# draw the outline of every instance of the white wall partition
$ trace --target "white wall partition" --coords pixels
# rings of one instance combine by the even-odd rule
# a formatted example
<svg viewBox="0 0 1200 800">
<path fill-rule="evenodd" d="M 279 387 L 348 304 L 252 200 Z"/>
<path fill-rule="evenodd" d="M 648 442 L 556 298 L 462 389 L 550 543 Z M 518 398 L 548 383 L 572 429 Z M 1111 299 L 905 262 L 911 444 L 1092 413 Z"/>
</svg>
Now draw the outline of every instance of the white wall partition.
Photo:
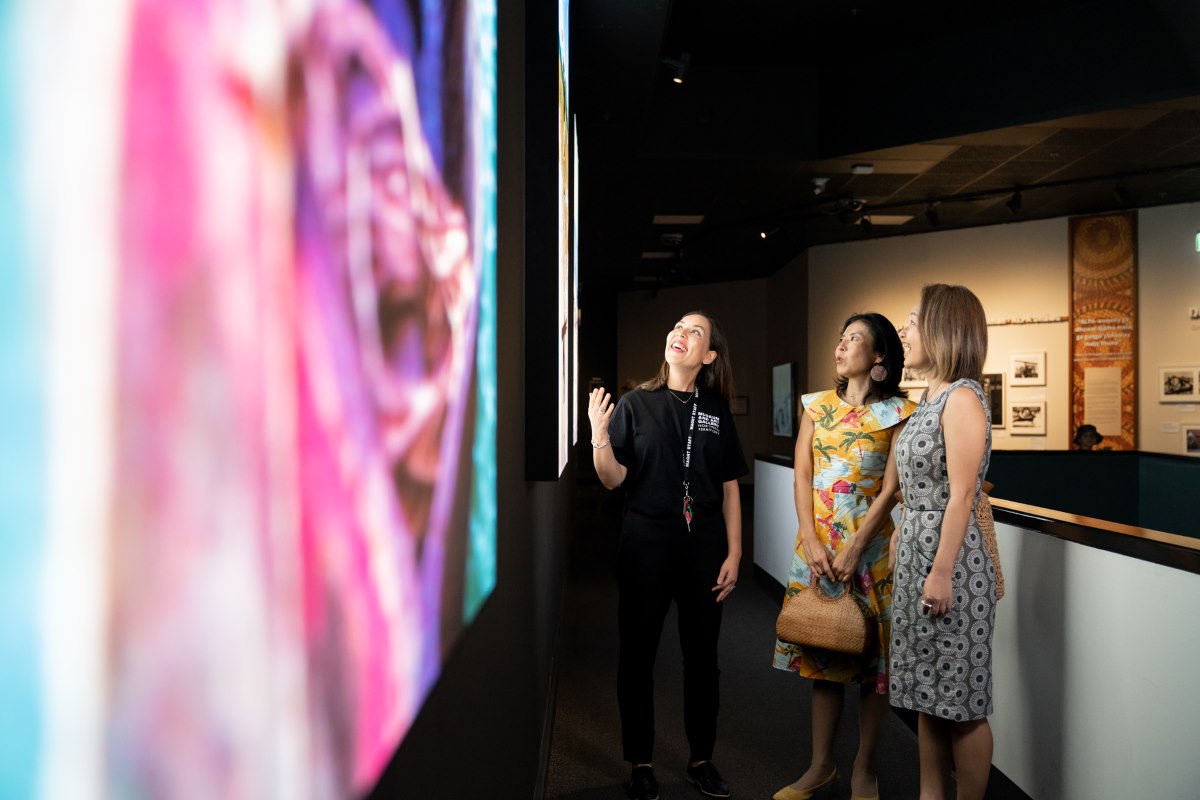
<svg viewBox="0 0 1200 800">
<path fill-rule="evenodd" d="M 996 525 L 1007 594 L 999 603 L 994 641 L 994 764 L 1034 799 L 1196 797 L 1200 781 L 1200 759 L 1196 758 L 1200 736 L 1200 683 L 1193 674 L 1200 659 L 1200 626 L 1195 623 L 1195 609 L 1200 608 L 1200 576 L 1005 524 Z"/>
<path fill-rule="evenodd" d="M 798 525 L 795 509 L 793 486 L 794 470 L 790 467 L 783 466 L 760 459 L 754 461 L 755 483 L 754 510 L 754 563 L 763 569 L 782 585 L 786 586 Z"/>
</svg>

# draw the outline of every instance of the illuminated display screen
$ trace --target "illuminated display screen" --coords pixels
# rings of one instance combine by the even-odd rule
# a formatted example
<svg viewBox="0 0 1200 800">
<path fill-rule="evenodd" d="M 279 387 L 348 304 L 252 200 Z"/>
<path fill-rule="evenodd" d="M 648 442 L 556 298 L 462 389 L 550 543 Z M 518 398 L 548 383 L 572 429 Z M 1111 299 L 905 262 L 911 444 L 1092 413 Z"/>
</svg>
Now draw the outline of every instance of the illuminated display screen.
<svg viewBox="0 0 1200 800">
<path fill-rule="evenodd" d="M 5 501 L 0 686 L 3 704 L 0 797 L 343 797 L 369 790 L 412 724 L 453 642 L 486 600 L 496 582 L 496 11 L 494 1 L 251 3 L 223 0 L 42 3 L 18 0 L 0 4 L 0 403 L 1 495 Z M 71 47 L 52 36 L 69 14 Z"/>
<path fill-rule="evenodd" d="M 558 385 L 559 389 L 558 458 L 560 475 L 568 460 L 571 446 L 574 442 L 575 367 L 574 363 L 575 307 L 573 268 L 572 170 L 573 154 L 569 86 L 569 0 L 559 0 L 558 30 L 558 274 L 559 295 L 558 300 L 559 344 Z"/>
</svg>

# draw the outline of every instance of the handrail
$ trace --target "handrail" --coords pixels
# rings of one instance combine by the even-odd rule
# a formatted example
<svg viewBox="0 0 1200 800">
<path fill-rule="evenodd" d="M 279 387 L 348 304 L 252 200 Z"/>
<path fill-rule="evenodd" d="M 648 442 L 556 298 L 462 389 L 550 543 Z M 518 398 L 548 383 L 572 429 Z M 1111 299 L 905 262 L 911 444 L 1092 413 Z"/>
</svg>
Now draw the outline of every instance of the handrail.
<svg viewBox="0 0 1200 800">
<path fill-rule="evenodd" d="M 1187 536 L 1137 527 L 992 497 L 991 501 L 995 522 L 1011 525 L 1046 534 L 1065 540 L 1200 575 L 1200 540 Z"/>
<path fill-rule="evenodd" d="M 1102 530 L 1193 550 L 1200 552 L 1200 540 L 1193 537 L 1118 523 L 997 498 L 990 497 L 993 508 L 1002 508 L 1018 513 L 1075 524 L 1090 528 Z"/>
</svg>

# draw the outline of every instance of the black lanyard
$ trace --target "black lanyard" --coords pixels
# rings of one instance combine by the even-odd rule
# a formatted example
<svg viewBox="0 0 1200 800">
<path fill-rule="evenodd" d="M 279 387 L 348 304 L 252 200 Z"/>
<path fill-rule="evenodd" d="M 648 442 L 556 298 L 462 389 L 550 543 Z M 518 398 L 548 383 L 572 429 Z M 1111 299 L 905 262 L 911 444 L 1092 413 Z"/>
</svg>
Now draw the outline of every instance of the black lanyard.
<svg viewBox="0 0 1200 800">
<path fill-rule="evenodd" d="M 689 480 L 690 472 L 690 465 L 693 437 L 698 411 L 698 404 L 699 392 L 697 383 L 694 390 L 694 397 L 693 406 L 686 444 L 682 457 L 684 470 L 683 479 L 684 496 L 683 501 L 683 514 L 690 533 L 690 524 L 693 518 L 692 499 L 689 492 L 690 484 Z"/>
</svg>

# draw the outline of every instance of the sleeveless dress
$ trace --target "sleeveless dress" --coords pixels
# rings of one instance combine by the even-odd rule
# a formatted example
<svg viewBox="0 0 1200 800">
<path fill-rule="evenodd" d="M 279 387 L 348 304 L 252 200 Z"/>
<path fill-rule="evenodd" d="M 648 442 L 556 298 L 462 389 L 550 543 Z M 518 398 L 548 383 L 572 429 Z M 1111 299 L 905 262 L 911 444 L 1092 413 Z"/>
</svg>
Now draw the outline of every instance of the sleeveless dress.
<svg viewBox="0 0 1200 800">
<path fill-rule="evenodd" d="M 950 494 L 946 465 L 946 447 L 941 417 L 950 393 L 965 385 L 977 395 L 986 415 L 986 447 L 976 480 L 975 497 L 977 501 L 989 463 L 991 446 L 989 405 L 978 382 L 967 379 L 956 381 L 931 402 L 923 400 L 896 441 L 896 461 L 904 503 L 895 567 L 891 636 L 890 704 L 954 721 L 981 720 L 992 713 L 991 647 L 996 603 L 995 568 L 983 542 L 972 504 L 967 530 L 952 573 L 952 605 L 948 613 L 932 619 L 920 609 L 924 584 L 937 552 L 943 516 Z"/>
<path fill-rule="evenodd" d="M 802 411 L 814 419 L 812 503 L 817 536 L 830 553 L 835 554 L 852 540 L 880 487 L 896 426 L 911 415 L 917 404 L 898 396 L 859 407 L 846 404 L 834 390 L 804 395 L 801 399 Z M 868 653 L 857 656 L 804 647 L 776 640 L 772 666 L 811 678 L 850 683 L 874 683 L 879 694 L 887 693 L 887 648 L 891 607 L 891 572 L 888 567 L 888 544 L 894 526 L 888 518 L 862 554 L 853 583 L 855 591 L 876 616 L 878 629 Z M 797 534 L 789 575 L 787 595 L 809 590 L 814 579 Z M 839 595 L 842 584 L 822 579 L 822 587 Z"/>
</svg>

